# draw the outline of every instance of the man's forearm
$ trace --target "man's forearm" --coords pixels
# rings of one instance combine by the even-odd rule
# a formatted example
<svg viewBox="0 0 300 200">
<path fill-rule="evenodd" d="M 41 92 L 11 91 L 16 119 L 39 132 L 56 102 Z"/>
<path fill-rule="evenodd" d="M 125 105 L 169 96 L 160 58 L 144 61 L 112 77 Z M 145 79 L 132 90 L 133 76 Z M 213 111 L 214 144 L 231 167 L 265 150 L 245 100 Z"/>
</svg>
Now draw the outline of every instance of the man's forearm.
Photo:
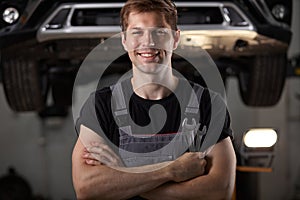
<svg viewBox="0 0 300 200">
<path fill-rule="evenodd" d="M 79 181 L 81 182 L 81 186 L 77 187 L 76 192 L 78 196 L 78 199 L 87 199 L 91 198 L 96 199 L 126 199 L 156 188 L 165 182 L 169 181 L 169 175 L 164 170 L 160 170 L 151 172 L 143 173 L 130 173 L 116 170 L 102 165 L 103 166 L 90 166 L 95 169 L 89 170 L 89 175 Z"/>
<path fill-rule="evenodd" d="M 203 174 L 205 169 L 206 162 L 202 154 L 198 152 L 190 153 L 186 153 L 174 161 L 130 168 L 123 167 L 114 162 L 114 156 L 109 150 L 107 145 L 97 145 L 86 148 L 79 138 L 74 148 L 72 159 L 73 173 L 73 181 L 78 200 L 79 199 L 125 199 L 150 191 L 169 181 L 180 182 L 188 180 Z M 102 163 L 102 156 L 110 158 L 111 161 L 107 162 L 107 165 Z M 80 135 L 87 135 L 87 130 L 83 129 L 84 134 Z M 106 151 L 106 155 L 102 153 Z"/>
<path fill-rule="evenodd" d="M 81 142 L 79 140 L 75 147 L 73 154 L 73 180 L 76 193 L 78 199 L 120 199 L 129 198 L 153 189 L 156 188 L 162 184 L 171 180 L 171 175 L 167 169 L 162 167 L 157 170 L 150 171 L 149 168 L 151 166 L 146 166 L 148 172 L 144 173 L 132 173 L 119 170 L 108 167 L 104 165 L 88 165 L 82 157 L 82 153 L 84 148 Z M 139 170 L 141 172 L 143 171 L 142 166 Z M 157 168 L 159 166 L 154 166 Z"/>
<path fill-rule="evenodd" d="M 205 160 L 199 160 L 199 156 L 195 154 L 186 154 L 179 159 L 175 161 L 168 162 L 131 168 L 122 168 L 124 167 L 111 168 L 104 165 L 88 165 L 83 162 L 77 174 L 75 169 L 73 170 L 75 189 L 79 199 L 87 199 L 90 197 L 101 197 L 101 199 L 125 199 L 151 191 L 167 182 L 173 181 L 182 182 L 203 174 L 205 165 Z M 83 171 L 86 173 L 79 173 Z M 189 163 L 184 165 L 183 163 Z"/>
<path fill-rule="evenodd" d="M 211 199 L 215 200 L 222 199 L 230 199 L 234 188 L 235 174 L 236 161 L 234 151 L 232 147 L 232 144 L 229 138 L 226 138 L 215 145 L 214 149 L 211 151 L 210 155 L 206 158 L 208 163 L 207 168 L 207 172 L 206 174 L 189 180 L 184 182 L 178 183 L 169 183 L 162 185 L 155 189 L 146 193 L 142 194 L 142 196 L 148 199 L 160 199 L 161 196 L 164 196 L 164 199 L 203 199 L 207 200 Z"/>
<path fill-rule="evenodd" d="M 201 175 L 203 174 L 206 162 L 204 159 L 199 159 L 199 155 L 192 153 L 188 153 L 176 160 L 168 163 L 163 163 L 138 167 L 132 168 L 126 168 L 125 172 L 123 168 L 118 169 L 114 169 L 104 165 L 88 165 L 83 161 L 85 160 L 73 159 L 73 162 L 82 162 L 73 164 L 73 180 L 78 200 L 79 199 L 87 199 L 91 198 L 96 199 L 101 197 L 101 199 L 124 199 L 139 195 L 157 188 L 163 184 L 170 181 L 179 182 L 185 181 Z"/>
<path fill-rule="evenodd" d="M 232 193 L 233 185 L 227 184 L 220 184 L 220 180 L 212 178 L 207 175 L 204 175 L 185 182 L 176 183 L 172 182 L 166 183 L 151 191 L 145 193 L 140 196 L 150 200 L 161 199 L 162 195 L 164 198 L 164 200 L 180 200 L 187 199 L 191 200 L 195 199 L 196 200 L 200 199 L 211 200 L 226 199 L 230 199 Z"/>
</svg>

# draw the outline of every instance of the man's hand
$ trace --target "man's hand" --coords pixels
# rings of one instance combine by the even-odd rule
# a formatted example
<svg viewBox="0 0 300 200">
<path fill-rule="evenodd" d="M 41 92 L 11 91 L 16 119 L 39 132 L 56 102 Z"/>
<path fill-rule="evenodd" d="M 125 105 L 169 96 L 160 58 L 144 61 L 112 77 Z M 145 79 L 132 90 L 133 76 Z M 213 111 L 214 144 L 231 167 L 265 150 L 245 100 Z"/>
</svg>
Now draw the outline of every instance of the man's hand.
<svg viewBox="0 0 300 200">
<path fill-rule="evenodd" d="M 90 147 L 85 148 L 83 156 L 87 164 L 94 165 L 98 165 L 103 164 L 110 167 L 124 167 L 124 165 L 122 161 L 119 156 L 115 154 L 115 153 L 107 144 L 100 142 L 92 142 Z"/>
<path fill-rule="evenodd" d="M 172 175 L 173 179 L 173 181 L 178 182 L 186 181 L 187 180 L 200 176 L 204 174 L 206 165 L 206 161 L 203 157 L 202 153 L 200 152 L 190 152 L 184 154 L 180 157 L 175 160 L 169 165 L 167 166 L 169 169 Z"/>
</svg>

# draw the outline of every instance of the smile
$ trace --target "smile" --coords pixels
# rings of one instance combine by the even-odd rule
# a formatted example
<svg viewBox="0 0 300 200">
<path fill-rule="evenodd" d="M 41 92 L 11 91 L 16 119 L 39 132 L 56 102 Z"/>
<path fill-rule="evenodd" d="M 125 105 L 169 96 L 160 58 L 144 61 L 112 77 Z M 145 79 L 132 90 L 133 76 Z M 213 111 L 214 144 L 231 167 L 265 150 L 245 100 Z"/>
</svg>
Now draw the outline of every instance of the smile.
<svg viewBox="0 0 300 200">
<path fill-rule="evenodd" d="M 140 56 L 148 58 L 153 57 L 158 55 L 158 52 L 157 54 L 143 53 L 138 53 L 139 56 L 140 54 Z"/>
<path fill-rule="evenodd" d="M 159 55 L 159 51 L 154 51 L 156 52 L 138 52 L 137 55 L 138 55 L 145 58 L 150 58 L 155 57 Z"/>
<path fill-rule="evenodd" d="M 158 50 L 152 51 L 154 50 L 150 51 L 143 51 L 137 52 L 137 56 L 138 55 L 145 58 L 150 58 L 155 57 L 159 55 L 159 51 Z"/>
</svg>

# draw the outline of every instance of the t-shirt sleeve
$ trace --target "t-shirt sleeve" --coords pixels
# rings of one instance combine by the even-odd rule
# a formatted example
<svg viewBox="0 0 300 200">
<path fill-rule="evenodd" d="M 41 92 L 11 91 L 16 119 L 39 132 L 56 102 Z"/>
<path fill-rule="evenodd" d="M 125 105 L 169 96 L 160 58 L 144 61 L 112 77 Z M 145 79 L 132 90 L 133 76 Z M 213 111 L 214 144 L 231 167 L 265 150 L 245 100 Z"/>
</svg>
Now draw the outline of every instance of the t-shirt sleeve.
<svg viewBox="0 0 300 200">
<path fill-rule="evenodd" d="M 230 115 L 228 109 L 226 109 L 226 115 L 224 123 L 224 128 L 223 126 L 222 132 L 220 136 L 218 141 L 220 141 L 228 137 L 229 136 L 233 141 L 234 137 L 233 132 L 231 128 L 231 122 Z"/>
<path fill-rule="evenodd" d="M 83 125 L 97 133 L 99 133 L 99 131 L 101 131 L 98 119 L 97 119 L 95 103 L 95 93 L 92 93 L 85 102 L 81 109 L 80 114 L 77 120 L 76 119 L 75 129 L 78 136 L 80 132 L 80 126 Z"/>
<path fill-rule="evenodd" d="M 92 130 L 103 138 L 107 138 L 111 140 L 114 135 L 115 131 L 115 130 L 111 128 L 114 127 L 114 123 L 113 118 L 111 111 L 111 91 L 109 87 L 98 90 L 90 95 L 82 107 L 78 118 L 76 122 L 75 127 L 77 133 L 79 136 L 80 130 L 80 126 L 83 125 Z"/>
<path fill-rule="evenodd" d="M 205 138 L 212 141 L 210 143 L 214 143 L 213 141 L 218 142 L 228 137 L 232 138 L 233 140 L 233 132 L 231 128 L 231 122 L 230 115 L 229 113 L 225 102 L 221 95 L 212 91 L 205 89 L 202 96 L 200 105 L 201 115 L 201 124 L 205 125 L 207 129 L 207 132 Z"/>
</svg>

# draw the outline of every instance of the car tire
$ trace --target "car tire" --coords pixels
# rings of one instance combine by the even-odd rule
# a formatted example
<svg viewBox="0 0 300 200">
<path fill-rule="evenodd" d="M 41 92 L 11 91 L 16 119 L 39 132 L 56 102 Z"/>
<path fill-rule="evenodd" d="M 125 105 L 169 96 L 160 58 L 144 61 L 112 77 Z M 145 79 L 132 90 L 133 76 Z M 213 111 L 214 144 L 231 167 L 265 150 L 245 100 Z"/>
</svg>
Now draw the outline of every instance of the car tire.
<svg viewBox="0 0 300 200">
<path fill-rule="evenodd" d="M 2 76 L 4 89 L 7 101 L 12 110 L 17 112 L 26 111 L 38 111 L 42 109 L 44 104 L 44 101 L 42 96 L 41 85 L 40 77 L 38 71 L 38 65 L 36 61 L 23 59 L 9 59 L 7 60 L 2 60 Z"/>
<path fill-rule="evenodd" d="M 240 71 L 238 75 L 240 92 L 243 102 L 248 106 L 263 107 L 272 106 L 278 103 L 280 99 L 283 87 L 285 82 L 287 63 L 287 58 L 285 54 L 280 54 L 278 55 L 262 55 L 254 57 L 247 65 L 247 70 Z"/>
</svg>

